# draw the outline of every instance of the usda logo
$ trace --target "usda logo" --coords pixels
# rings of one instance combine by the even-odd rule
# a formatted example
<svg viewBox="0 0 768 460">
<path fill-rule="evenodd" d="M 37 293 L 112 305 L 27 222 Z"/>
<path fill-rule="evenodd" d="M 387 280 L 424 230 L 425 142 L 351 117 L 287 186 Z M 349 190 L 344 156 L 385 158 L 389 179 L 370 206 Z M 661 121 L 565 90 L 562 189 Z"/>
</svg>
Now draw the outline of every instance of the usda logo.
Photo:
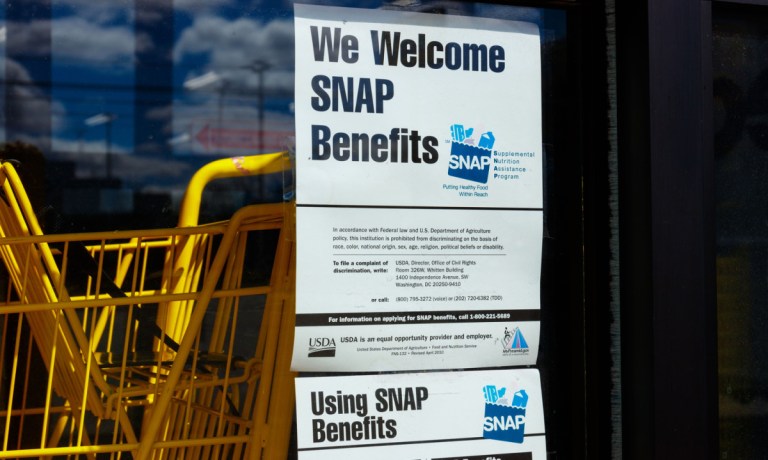
<svg viewBox="0 0 768 460">
<path fill-rule="evenodd" d="M 308 357 L 335 357 L 336 349 L 336 344 L 334 338 L 318 337 L 309 338 L 309 344 Z"/>
</svg>

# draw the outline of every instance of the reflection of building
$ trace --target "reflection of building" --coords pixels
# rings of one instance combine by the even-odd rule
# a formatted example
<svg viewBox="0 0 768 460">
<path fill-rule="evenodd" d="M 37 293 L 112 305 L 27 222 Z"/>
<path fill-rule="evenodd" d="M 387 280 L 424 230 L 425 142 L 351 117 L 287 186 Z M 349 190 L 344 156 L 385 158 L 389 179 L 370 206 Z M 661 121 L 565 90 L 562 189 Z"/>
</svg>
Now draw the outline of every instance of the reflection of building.
<svg viewBox="0 0 768 460">
<path fill-rule="evenodd" d="M 58 229 L 58 232 L 92 230 L 99 229 L 110 230 L 133 227 L 170 227 L 175 223 L 171 214 L 172 201 L 169 193 L 135 191 L 125 187 L 120 179 L 91 178 L 77 179 L 75 175 L 76 164 L 72 161 L 51 161 L 50 171 L 46 178 L 46 202 L 50 208 L 63 215 L 71 227 Z M 104 219 L 105 215 L 109 215 L 112 219 Z M 127 222 L 135 222 L 128 226 Z"/>
<path fill-rule="evenodd" d="M 32 23 L 40 23 L 51 22 L 51 0 L 42 0 L 34 2 L 13 2 L 13 7 L 4 8 L 5 19 L 2 23 L 6 30 L 5 37 L 4 113 L 3 113 L 6 141 L 22 140 L 35 145 L 45 153 L 49 152 L 51 148 L 52 125 L 50 83 L 52 78 L 51 63 L 51 27 L 34 27 L 35 56 L 29 55 L 30 36 L 27 32 L 33 28 Z"/>
<path fill-rule="evenodd" d="M 134 136 L 135 152 L 139 154 L 164 155 L 170 153 L 167 142 L 172 134 L 166 129 L 170 125 L 173 96 L 173 52 L 174 30 L 173 0 L 136 0 L 135 37 L 142 37 L 141 46 L 136 46 L 135 57 L 135 73 Z"/>
<path fill-rule="evenodd" d="M 63 155 L 53 154 L 54 159 L 47 160 L 47 172 L 44 185 L 45 196 L 44 203 L 53 210 L 66 216 L 68 222 L 76 225 L 68 231 L 109 230 L 136 228 L 165 228 L 175 226 L 179 202 L 184 191 L 185 183 L 177 184 L 171 180 L 166 183 L 159 183 L 164 171 L 158 171 L 144 180 L 132 183 L 117 178 L 107 179 L 97 175 L 85 176 L 84 171 L 101 171 L 101 163 L 96 162 L 89 168 L 84 168 L 81 160 L 77 162 Z M 228 219 L 234 211 L 247 204 L 264 200 L 271 202 L 280 201 L 290 185 L 282 174 L 273 174 L 265 178 L 263 183 L 243 178 L 214 183 L 206 188 L 201 209 L 201 221 L 208 221 Z M 118 170 L 148 169 L 165 163 L 143 159 L 137 156 L 119 155 L 116 164 Z M 177 160 L 174 166 L 181 169 L 187 164 Z M 154 182 L 156 186 L 146 186 L 145 182 Z M 206 162 L 205 158 L 198 158 L 199 163 Z M 91 160 L 102 160 L 100 156 Z"/>
</svg>

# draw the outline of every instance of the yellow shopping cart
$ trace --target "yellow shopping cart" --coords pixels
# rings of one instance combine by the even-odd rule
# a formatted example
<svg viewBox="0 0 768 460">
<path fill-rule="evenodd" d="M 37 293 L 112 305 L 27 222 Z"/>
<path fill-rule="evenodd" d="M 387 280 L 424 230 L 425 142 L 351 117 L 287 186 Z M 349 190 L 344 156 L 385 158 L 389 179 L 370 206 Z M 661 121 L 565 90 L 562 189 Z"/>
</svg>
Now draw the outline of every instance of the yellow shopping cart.
<svg viewBox="0 0 768 460">
<path fill-rule="evenodd" d="M 292 203 L 252 205 L 238 210 L 229 221 L 198 225 L 197 216 L 203 189 L 212 179 L 289 171 L 287 156 L 282 153 L 220 160 L 203 167 L 190 181 L 177 228 L 76 234 L 44 235 L 12 164 L 0 164 L 0 256 L 8 273 L 9 286 L 5 302 L 0 307 L 0 358 L 13 355 L 13 363 L 0 363 L 0 397 L 6 400 L 0 411 L 1 458 L 70 456 L 129 458 L 286 458 L 293 412 L 293 374 L 289 371 L 294 318 L 293 303 L 295 258 Z M 29 393 L 30 382 L 39 378 L 29 370 L 36 349 L 48 372 L 43 399 Z M 259 270 L 252 257 L 254 245 L 272 248 L 266 270 Z M 23 328 L 28 326 L 29 338 L 24 342 Z"/>
</svg>

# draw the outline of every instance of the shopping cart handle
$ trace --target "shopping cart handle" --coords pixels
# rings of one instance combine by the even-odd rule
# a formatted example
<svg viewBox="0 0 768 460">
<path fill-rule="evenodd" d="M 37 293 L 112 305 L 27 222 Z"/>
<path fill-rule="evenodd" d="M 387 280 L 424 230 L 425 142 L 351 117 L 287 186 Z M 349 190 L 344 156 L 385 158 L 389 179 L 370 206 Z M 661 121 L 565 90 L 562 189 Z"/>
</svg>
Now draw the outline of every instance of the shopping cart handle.
<svg viewBox="0 0 768 460">
<path fill-rule="evenodd" d="M 178 227 L 198 226 L 199 213 L 203 190 L 207 184 L 216 179 L 262 175 L 276 173 L 290 169 L 290 162 L 286 151 L 267 154 L 227 158 L 211 162 L 205 165 L 194 174 L 189 183 L 180 207 Z"/>
</svg>

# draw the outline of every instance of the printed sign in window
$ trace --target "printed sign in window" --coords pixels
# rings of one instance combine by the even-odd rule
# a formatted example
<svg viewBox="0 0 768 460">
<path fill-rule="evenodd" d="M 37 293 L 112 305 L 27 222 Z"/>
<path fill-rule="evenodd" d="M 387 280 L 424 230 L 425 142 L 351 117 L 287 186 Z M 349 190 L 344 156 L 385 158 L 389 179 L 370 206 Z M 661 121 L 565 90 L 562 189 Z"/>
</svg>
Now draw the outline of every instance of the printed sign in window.
<svg viewBox="0 0 768 460">
<path fill-rule="evenodd" d="M 394 374 L 358 376 L 302 378 L 296 379 L 297 429 L 299 460 L 351 459 L 384 460 L 463 460 L 470 459 L 525 460 L 546 460 L 545 434 L 539 376 L 536 369 L 521 369 L 451 373 Z"/>
<path fill-rule="evenodd" d="M 297 323 L 293 367 L 305 371 L 360 371 L 470 368 L 535 364 L 539 345 L 540 278 L 543 225 L 541 126 L 540 54 L 538 28 L 530 23 L 419 13 L 295 5 L 296 84 L 297 234 Z"/>
</svg>

